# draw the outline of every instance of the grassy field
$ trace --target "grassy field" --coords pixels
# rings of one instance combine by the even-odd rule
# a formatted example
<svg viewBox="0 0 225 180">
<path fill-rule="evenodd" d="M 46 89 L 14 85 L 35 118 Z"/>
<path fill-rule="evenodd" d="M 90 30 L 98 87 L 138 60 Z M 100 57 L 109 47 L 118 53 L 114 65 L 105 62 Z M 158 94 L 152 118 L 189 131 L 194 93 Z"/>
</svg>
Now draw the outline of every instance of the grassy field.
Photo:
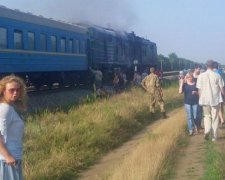
<svg viewBox="0 0 225 180">
<path fill-rule="evenodd" d="M 107 99 L 94 100 L 79 106 L 71 106 L 69 110 L 66 108 L 53 113 L 47 111 L 34 115 L 29 115 L 26 122 L 24 156 L 24 173 L 25 179 L 71 179 L 75 177 L 79 171 L 86 168 L 92 164 L 101 156 L 110 150 L 118 146 L 127 140 L 137 132 L 144 128 L 147 124 L 151 123 L 152 120 L 148 111 L 148 96 L 141 88 L 133 88 L 132 90 L 116 95 Z M 172 85 L 165 88 L 164 93 L 167 112 L 182 105 L 182 97 L 177 92 L 177 85 Z"/>
</svg>

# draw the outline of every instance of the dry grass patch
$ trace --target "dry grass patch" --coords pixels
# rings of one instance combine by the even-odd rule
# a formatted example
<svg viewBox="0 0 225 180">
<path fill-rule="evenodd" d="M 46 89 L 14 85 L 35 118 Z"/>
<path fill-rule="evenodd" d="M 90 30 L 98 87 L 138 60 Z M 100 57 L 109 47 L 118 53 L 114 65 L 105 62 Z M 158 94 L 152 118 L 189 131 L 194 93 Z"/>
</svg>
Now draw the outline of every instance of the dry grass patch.
<svg viewBox="0 0 225 180">
<path fill-rule="evenodd" d="M 151 179 L 154 180 L 159 179 L 168 156 L 175 150 L 178 141 L 184 132 L 184 128 L 186 124 L 185 117 L 183 110 L 179 110 L 172 118 L 167 119 L 149 134 L 147 135 L 145 140 L 128 155 L 124 159 L 124 160 L 114 171 L 110 173 L 111 175 L 105 179 L 116 180 L 147 180 Z"/>
</svg>

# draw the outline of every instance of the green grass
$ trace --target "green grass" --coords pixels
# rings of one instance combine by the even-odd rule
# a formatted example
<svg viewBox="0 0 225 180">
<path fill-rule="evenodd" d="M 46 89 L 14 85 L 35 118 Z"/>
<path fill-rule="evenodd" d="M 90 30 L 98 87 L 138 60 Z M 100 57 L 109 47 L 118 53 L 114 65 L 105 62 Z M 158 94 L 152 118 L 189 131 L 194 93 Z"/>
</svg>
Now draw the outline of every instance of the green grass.
<svg viewBox="0 0 225 180">
<path fill-rule="evenodd" d="M 207 142 L 206 144 L 205 161 L 205 171 L 203 179 L 206 180 L 220 180 L 224 179 L 223 174 L 222 176 L 222 171 L 221 167 L 224 162 L 224 155 L 218 151 L 217 147 L 214 143 L 210 142 Z"/>
<path fill-rule="evenodd" d="M 56 179 L 72 179 L 77 176 L 79 171 L 88 167 L 95 162 L 104 154 L 110 150 L 120 145 L 151 122 L 152 120 L 148 111 L 148 96 L 141 88 L 136 88 L 108 99 L 94 100 L 96 99 L 90 99 L 84 104 L 64 109 L 53 112 L 45 111 L 41 113 L 28 116 L 26 123 L 25 135 L 24 158 L 24 171 L 25 179 Z M 171 83 L 165 92 L 165 96 L 167 111 L 174 109 L 182 105 L 182 96 L 177 95 L 177 85 Z"/>
</svg>

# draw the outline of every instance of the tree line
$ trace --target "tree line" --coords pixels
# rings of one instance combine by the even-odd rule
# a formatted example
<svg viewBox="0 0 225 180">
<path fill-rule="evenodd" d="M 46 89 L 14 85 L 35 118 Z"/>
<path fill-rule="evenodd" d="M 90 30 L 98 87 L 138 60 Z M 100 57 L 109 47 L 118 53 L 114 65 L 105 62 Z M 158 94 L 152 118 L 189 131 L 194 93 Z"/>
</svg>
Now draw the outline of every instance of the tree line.
<svg viewBox="0 0 225 180">
<path fill-rule="evenodd" d="M 176 54 L 177 53 L 172 52 L 174 53 L 170 53 L 167 58 L 164 55 L 160 54 L 157 57 L 157 65 L 158 69 L 165 71 L 173 71 L 187 69 L 193 69 L 195 65 L 195 64 L 199 64 L 203 65 L 203 64 L 195 62 L 191 60 L 183 58 L 178 57 Z"/>
</svg>

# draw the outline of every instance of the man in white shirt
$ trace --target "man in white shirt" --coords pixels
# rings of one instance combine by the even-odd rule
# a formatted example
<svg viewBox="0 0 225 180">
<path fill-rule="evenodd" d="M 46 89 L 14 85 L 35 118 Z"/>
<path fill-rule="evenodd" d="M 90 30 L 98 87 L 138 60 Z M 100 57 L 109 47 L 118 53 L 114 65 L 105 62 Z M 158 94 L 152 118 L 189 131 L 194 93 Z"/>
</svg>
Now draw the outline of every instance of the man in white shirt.
<svg viewBox="0 0 225 180">
<path fill-rule="evenodd" d="M 200 74 L 197 80 L 197 84 L 196 86 L 199 90 L 199 103 L 203 108 L 204 117 L 205 135 L 205 139 L 207 140 L 209 139 L 209 135 L 212 128 L 212 141 L 215 141 L 217 137 L 218 126 L 219 122 L 219 117 L 218 115 L 220 107 L 220 103 L 223 102 L 222 96 L 224 96 L 224 82 L 220 75 L 217 74 L 213 72 L 213 60 L 208 60 L 206 64 L 207 69 L 208 70 L 203 73 Z"/>
</svg>

